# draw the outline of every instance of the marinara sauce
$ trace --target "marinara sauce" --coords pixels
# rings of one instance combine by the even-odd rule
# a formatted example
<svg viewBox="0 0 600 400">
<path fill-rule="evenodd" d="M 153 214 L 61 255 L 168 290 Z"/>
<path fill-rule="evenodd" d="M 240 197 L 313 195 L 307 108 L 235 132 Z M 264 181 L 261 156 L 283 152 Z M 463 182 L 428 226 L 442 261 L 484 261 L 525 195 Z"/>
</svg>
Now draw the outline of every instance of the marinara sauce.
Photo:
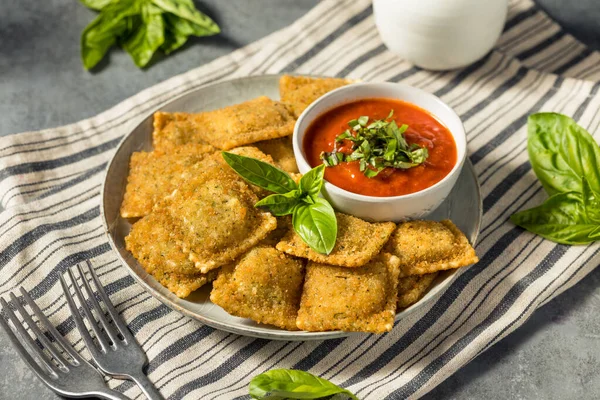
<svg viewBox="0 0 600 400">
<path fill-rule="evenodd" d="M 359 194 L 381 197 L 404 195 L 420 191 L 434 185 L 448 175 L 457 162 L 457 149 L 452 135 L 446 127 L 432 115 L 419 107 L 409 103 L 390 99 L 376 98 L 361 100 L 345 104 L 332 109 L 317 117 L 308 128 L 302 144 L 309 163 L 314 168 L 322 163 L 320 156 L 321 152 L 331 152 L 334 148 L 335 138 L 349 128 L 348 122 L 361 116 L 369 116 L 369 122 L 379 119 L 385 119 L 393 109 L 394 111 L 392 118 L 398 125 L 407 124 L 408 128 L 404 135 L 408 144 L 415 143 L 421 146 L 426 146 L 430 155 L 423 164 L 409 169 L 387 168 L 374 178 L 368 178 L 359 169 L 359 161 L 343 162 L 333 167 L 327 167 L 325 171 L 325 180 L 345 190 Z"/>
</svg>

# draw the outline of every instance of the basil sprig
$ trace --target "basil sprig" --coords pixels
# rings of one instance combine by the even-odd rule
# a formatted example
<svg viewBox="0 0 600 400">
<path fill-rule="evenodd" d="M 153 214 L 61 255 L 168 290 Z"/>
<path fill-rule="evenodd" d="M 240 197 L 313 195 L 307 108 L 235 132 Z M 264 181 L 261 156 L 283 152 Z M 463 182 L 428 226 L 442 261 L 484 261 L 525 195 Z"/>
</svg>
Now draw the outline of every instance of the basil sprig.
<svg viewBox="0 0 600 400">
<path fill-rule="evenodd" d="M 336 137 L 333 152 L 322 152 L 320 157 L 326 167 L 332 167 L 337 165 L 341 162 L 359 161 L 359 169 L 366 176 L 370 178 L 375 177 L 386 168 L 407 169 L 420 165 L 428 158 L 429 154 L 427 148 L 414 143 L 408 144 L 403 134 L 409 127 L 405 124 L 398 127 L 395 121 L 389 121 L 393 114 L 393 109 L 385 120 L 376 120 L 369 124 L 369 116 L 364 116 L 348 122 L 350 128 Z M 345 146 L 350 142 L 352 153 L 348 154 L 341 151 L 340 145 Z"/>
<path fill-rule="evenodd" d="M 325 379 L 317 377 L 309 373 L 298 370 L 276 369 L 259 375 L 252 379 L 249 386 L 249 394 L 254 399 L 317 399 L 338 394 L 344 394 L 350 399 L 359 400 L 353 393 L 334 384 Z"/>
<path fill-rule="evenodd" d="M 530 116 L 528 120 L 528 151 L 533 170 L 550 197 L 540 206 L 511 215 L 511 222 L 554 242 L 570 245 L 586 244 L 600 239 L 600 148 L 592 136 L 572 119 L 564 115 L 553 113 L 538 113 Z"/>
<path fill-rule="evenodd" d="M 323 184 L 324 164 L 314 168 L 301 177 L 299 185 L 285 172 L 269 164 L 256 159 L 227 152 L 222 152 L 223 157 L 230 167 L 244 179 L 250 183 L 275 193 L 264 198 L 257 202 L 254 206 L 268 208 L 275 216 L 292 215 L 292 224 L 294 229 L 304 242 L 317 252 L 327 254 L 331 252 L 335 244 L 337 236 L 337 222 L 334 210 L 327 200 L 319 196 Z"/>
<path fill-rule="evenodd" d="M 166 55 L 182 46 L 187 40 L 189 36 L 208 36 L 218 34 L 220 30 L 217 24 L 207 16 L 196 9 L 192 0 L 79 0 L 82 4 L 101 13 L 84 30 L 81 37 L 81 56 L 84 67 L 89 70 L 99 62 L 113 45 L 118 44 L 129 53 L 136 65 L 141 68 L 148 64 L 157 50 L 161 49 Z"/>
</svg>

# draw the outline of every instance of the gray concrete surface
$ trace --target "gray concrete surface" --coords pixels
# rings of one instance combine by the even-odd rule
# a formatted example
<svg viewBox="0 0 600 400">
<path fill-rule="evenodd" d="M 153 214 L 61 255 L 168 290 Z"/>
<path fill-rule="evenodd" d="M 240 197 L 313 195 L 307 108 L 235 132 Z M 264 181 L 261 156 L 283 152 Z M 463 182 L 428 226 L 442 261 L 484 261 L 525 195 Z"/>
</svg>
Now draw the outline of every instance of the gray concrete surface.
<svg viewBox="0 0 600 400">
<path fill-rule="evenodd" d="M 79 58 L 79 34 L 94 14 L 78 4 L 75 0 L 4 0 L 0 18 L 0 135 L 52 127 L 73 122 L 99 113 L 143 89 L 167 78 L 212 60 L 292 22 L 313 6 L 317 0 L 203 0 L 198 4 L 217 20 L 224 32 L 220 37 L 192 40 L 182 50 L 142 71 L 134 67 L 127 54 L 117 50 L 91 74 L 83 70 Z M 576 286 L 539 310 L 521 328 L 452 376 L 424 398 L 431 399 L 600 399 L 600 268 Z M 0 399 L 47 400 L 58 398 L 41 384 L 20 360 L 4 334 L 0 332 Z M 561 0 L 538 0 L 542 7 L 581 40 L 596 48 L 600 48 L 600 3 L 596 0 L 578 0 L 572 3 Z"/>
</svg>

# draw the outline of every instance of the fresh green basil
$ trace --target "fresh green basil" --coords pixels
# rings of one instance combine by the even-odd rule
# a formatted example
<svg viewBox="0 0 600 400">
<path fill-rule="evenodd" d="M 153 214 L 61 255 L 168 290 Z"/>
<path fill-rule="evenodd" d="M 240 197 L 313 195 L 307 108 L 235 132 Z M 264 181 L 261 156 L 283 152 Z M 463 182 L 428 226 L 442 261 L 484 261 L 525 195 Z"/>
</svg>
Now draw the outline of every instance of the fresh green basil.
<svg viewBox="0 0 600 400">
<path fill-rule="evenodd" d="M 315 204 L 309 204 L 305 202 L 297 204 L 292 215 L 292 224 L 296 232 L 302 239 L 306 243 L 314 250 L 323 254 L 328 254 L 332 251 L 336 241 L 337 235 L 337 222 L 334 210 L 326 199 L 318 197 L 313 199 Z"/>
<path fill-rule="evenodd" d="M 580 194 L 573 192 L 559 193 L 552 196 L 540 206 L 511 215 L 511 221 L 527 230 L 553 241 L 564 244 L 573 245 L 583 244 L 591 242 L 590 235 L 600 226 L 587 218 L 584 202 Z"/>
<path fill-rule="evenodd" d="M 99 11 L 112 2 L 114 0 L 79 0 L 82 4 L 91 9 Z"/>
<path fill-rule="evenodd" d="M 571 191 L 582 193 L 582 177 L 587 178 L 591 186 L 595 191 L 600 192 L 600 149 L 592 136 L 572 119 L 564 115 L 553 113 L 538 113 L 530 116 L 528 120 L 528 151 L 533 170 L 549 195 Z"/>
<path fill-rule="evenodd" d="M 334 247 L 337 237 L 337 221 L 334 210 L 326 199 L 319 197 L 323 183 L 325 166 L 321 165 L 311 170 L 302 176 L 299 185 L 285 172 L 265 162 L 252 158 L 226 152 L 222 152 L 223 157 L 235 172 L 248 182 L 275 193 L 262 199 L 255 204 L 256 207 L 265 207 L 277 216 L 292 214 L 292 224 L 294 229 L 306 244 L 319 253 L 329 254 Z"/>
<path fill-rule="evenodd" d="M 398 127 L 395 121 L 390 119 L 393 115 L 392 109 L 386 120 L 376 120 L 369 124 L 369 116 L 362 116 L 347 123 L 351 127 L 336 137 L 333 152 L 321 152 L 320 157 L 325 167 L 333 167 L 342 162 L 358 161 L 360 171 L 369 178 L 375 177 L 386 168 L 406 169 L 415 167 L 425 162 L 429 155 L 427 148 L 413 143 L 409 145 L 403 134 L 409 127 L 404 124 Z M 341 149 L 351 147 L 352 153 L 348 154 Z"/>
<path fill-rule="evenodd" d="M 252 379 L 249 386 L 249 394 L 254 399 L 317 399 L 338 394 L 343 394 L 352 399 L 359 400 L 353 393 L 334 384 L 325 379 L 317 377 L 309 373 L 298 370 L 276 369 L 264 373 L 257 376 Z"/>
<path fill-rule="evenodd" d="M 123 49 L 127 51 L 137 66 L 141 68 L 148 64 L 157 49 L 161 47 L 164 42 L 164 21 L 162 15 L 163 11 L 159 8 L 149 3 L 143 3 L 141 17 L 143 22 L 137 30 L 123 42 Z"/>
<path fill-rule="evenodd" d="M 321 165 L 312 169 L 301 177 L 299 185 L 301 191 L 309 196 L 318 196 L 321 190 L 323 183 L 325 169 L 325 165 Z"/>
<path fill-rule="evenodd" d="M 81 51 L 82 61 L 86 69 L 91 69 L 102 59 L 108 50 L 130 31 L 132 25 L 135 17 L 139 12 L 136 3 L 131 0 L 126 0 L 116 3 L 111 3 L 105 6 L 102 11 L 84 30 L 81 37 Z"/>
<path fill-rule="evenodd" d="M 302 194 L 301 190 L 294 190 L 284 194 L 274 194 L 266 197 L 258 201 L 255 205 L 255 207 L 265 207 L 269 209 L 275 216 L 280 216 L 292 214 L 294 210 L 294 208 L 298 203 Z"/>
<path fill-rule="evenodd" d="M 513 223 L 545 238 L 559 243 L 571 245 L 586 244 L 600 239 L 600 148 L 591 135 L 570 118 L 561 114 L 549 113 L 539 113 L 530 116 L 528 120 L 528 151 L 533 170 L 550 197 L 540 206 L 513 214 L 510 219 Z"/>
<path fill-rule="evenodd" d="M 230 167 L 244 179 L 250 183 L 270 191 L 281 194 L 285 194 L 291 191 L 298 189 L 298 185 L 294 181 L 286 172 L 269 164 L 256 159 L 227 152 L 222 152 L 223 157 Z"/>
<path fill-rule="evenodd" d="M 600 228 L 600 195 L 592 189 L 588 181 L 585 177 L 582 181 L 582 197 L 586 213 L 587 218 L 592 222 L 596 223 Z"/>
<path fill-rule="evenodd" d="M 208 36 L 218 34 L 221 29 L 207 16 L 195 9 L 194 3 L 190 0 L 80 0 L 83 5 L 100 12 L 97 18 L 88 25 L 84 30 L 81 37 L 81 52 L 83 65 L 87 69 L 93 68 L 105 55 L 113 45 L 120 44 L 130 55 L 138 67 L 145 67 L 159 48 L 168 54 L 182 46 L 189 36 Z"/>
</svg>

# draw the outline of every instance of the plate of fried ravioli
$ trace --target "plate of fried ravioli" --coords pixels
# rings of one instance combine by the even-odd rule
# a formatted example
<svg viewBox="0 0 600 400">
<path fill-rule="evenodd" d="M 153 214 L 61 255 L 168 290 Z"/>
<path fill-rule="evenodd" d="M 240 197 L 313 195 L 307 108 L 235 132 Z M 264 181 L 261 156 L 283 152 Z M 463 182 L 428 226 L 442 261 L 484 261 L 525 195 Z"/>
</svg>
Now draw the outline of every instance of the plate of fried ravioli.
<svg viewBox="0 0 600 400">
<path fill-rule="evenodd" d="M 102 214 L 108 240 L 134 278 L 157 299 L 174 310 L 217 329 L 243 335 L 280 340 L 319 340 L 337 338 L 356 332 L 383 334 L 402 322 L 403 317 L 426 305 L 448 286 L 460 270 L 478 262 L 474 247 L 480 227 L 482 208 L 478 182 L 471 163 L 467 159 L 448 197 L 432 212 L 422 218 L 396 221 L 375 221 L 346 212 L 334 206 L 337 236 L 327 252 L 320 251 L 306 241 L 307 233 L 299 230 L 295 215 L 283 215 L 256 204 L 274 193 L 240 176 L 224 157 L 224 152 L 272 166 L 303 186 L 292 139 L 297 120 L 309 106 L 330 92 L 355 82 L 340 78 L 282 75 L 267 75 L 240 78 L 204 86 L 164 104 L 145 119 L 123 139 L 109 165 L 103 187 Z M 360 171 L 382 180 L 391 179 L 394 162 L 399 172 L 421 177 L 420 169 L 432 169 L 425 156 L 435 161 L 434 140 L 423 139 L 430 152 L 406 141 L 402 133 L 411 139 L 411 129 L 393 121 L 392 113 L 373 122 L 358 114 L 348 129 L 340 127 L 340 135 L 320 157 L 328 167 L 355 162 Z M 391 153 L 400 143 L 406 145 L 398 157 Z M 380 154 L 373 144 L 384 147 Z"/>
</svg>

